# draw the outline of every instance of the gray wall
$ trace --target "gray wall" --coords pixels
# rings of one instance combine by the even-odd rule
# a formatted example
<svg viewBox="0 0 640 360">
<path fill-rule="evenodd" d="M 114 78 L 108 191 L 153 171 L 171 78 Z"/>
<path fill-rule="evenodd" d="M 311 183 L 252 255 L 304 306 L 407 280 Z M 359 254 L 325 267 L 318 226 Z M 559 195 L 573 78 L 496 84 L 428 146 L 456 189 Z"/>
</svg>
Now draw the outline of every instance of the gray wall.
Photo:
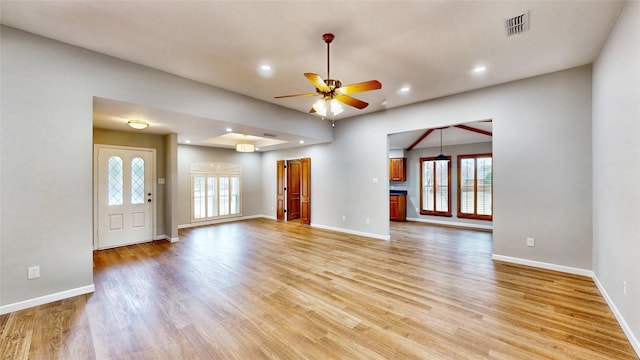
<svg viewBox="0 0 640 360">
<path fill-rule="evenodd" d="M 43 301 L 90 291 L 93 285 L 92 258 L 92 159 L 92 125 L 94 96 L 137 104 L 205 118 L 222 119 L 231 123 L 260 127 L 268 123 L 270 129 L 331 142 L 333 135 L 329 123 L 317 121 L 316 117 L 246 97 L 172 75 L 3 26 L 0 33 L 1 92 L 0 173 L 0 312 L 8 305 L 24 301 Z M 41 265 L 41 279 L 27 280 L 27 266 Z M 171 229 L 171 237 L 177 236 L 177 222 L 165 219 Z"/>
<path fill-rule="evenodd" d="M 365 115 L 336 123 L 333 143 L 299 152 L 318 152 L 319 161 L 312 160 L 312 223 L 383 237 L 389 235 L 388 206 L 388 165 L 387 134 L 488 119 L 493 119 L 494 200 L 494 254 L 587 270 L 591 269 L 592 254 L 591 207 L 591 66 L 576 68 L 395 109 Z M 295 152 L 273 152 L 263 156 L 265 213 L 269 213 L 275 197 L 275 183 L 268 180 L 275 177 L 275 159 L 292 156 Z M 536 246 L 532 248 L 526 246 L 526 237 L 536 238 Z M 343 213 L 348 220 L 340 220 Z"/>
<path fill-rule="evenodd" d="M 259 155 L 262 189 L 256 193 L 258 210 L 247 208 L 245 212 L 275 216 L 275 160 L 298 157 L 312 157 L 312 220 L 314 224 L 384 237 L 389 234 L 388 195 L 387 134 L 493 118 L 494 190 L 494 254 L 578 268 L 594 270 L 635 333 L 640 333 L 639 285 L 636 267 L 640 260 L 638 217 L 638 166 L 638 132 L 640 93 L 638 86 L 638 50 L 639 3 L 628 2 L 594 69 L 593 124 L 591 110 L 591 66 L 586 66 L 336 122 L 335 134 L 316 118 L 143 67 L 5 27 L 1 30 L 0 52 L 2 85 L 0 119 L 0 306 L 90 286 L 92 282 L 92 100 L 96 96 L 203 117 L 213 117 L 239 123 L 333 139 L 332 143 Z M 42 269 L 41 279 L 26 281 L 26 267 L 38 264 Z M 525 237 L 536 237 L 537 247 L 526 248 Z M 183 207 L 176 198 L 166 204 L 174 211 Z M 628 299 L 621 294 L 621 281 L 628 281 Z"/>
<path fill-rule="evenodd" d="M 635 335 L 636 352 L 640 353 L 640 278 L 640 163 L 640 2 L 627 2 L 606 44 L 594 65 L 593 82 L 593 224 L 594 230 L 593 269 L 601 284 L 619 312 L 624 318 L 628 327 Z M 627 282 L 627 298 L 623 292 L 623 284 Z"/>
<path fill-rule="evenodd" d="M 226 149 L 184 145 L 178 145 L 178 207 L 178 222 L 179 226 L 191 225 L 191 164 L 215 162 L 241 165 L 242 169 L 242 216 L 253 216 L 262 215 L 262 211 L 263 207 L 261 194 L 262 190 L 262 168 L 261 153 L 257 152 L 251 153 L 240 153 L 230 149 Z M 203 222 L 194 222 L 195 225 Z"/>
</svg>

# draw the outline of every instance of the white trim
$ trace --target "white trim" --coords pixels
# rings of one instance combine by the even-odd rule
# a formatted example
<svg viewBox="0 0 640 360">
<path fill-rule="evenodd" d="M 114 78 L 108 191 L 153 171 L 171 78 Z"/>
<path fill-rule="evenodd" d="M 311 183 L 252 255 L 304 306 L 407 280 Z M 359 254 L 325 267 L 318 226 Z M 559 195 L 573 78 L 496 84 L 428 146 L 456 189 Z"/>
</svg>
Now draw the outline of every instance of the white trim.
<svg viewBox="0 0 640 360">
<path fill-rule="evenodd" d="M 539 268 L 567 273 L 571 274 L 584 276 L 592 278 L 594 277 L 594 273 L 590 270 L 548 263 L 541 262 L 520 258 L 511 257 L 502 255 L 492 254 L 492 259 L 495 260 L 529 266 Z"/>
<path fill-rule="evenodd" d="M 316 227 L 322 229 L 334 231 L 344 233 L 360 236 L 378 239 L 387 241 L 390 240 L 390 235 L 381 235 L 368 233 L 340 228 L 311 223 L 311 227 Z"/>
<path fill-rule="evenodd" d="M 596 275 L 594 273 L 593 279 L 597 287 L 613 313 L 615 317 L 636 353 L 640 358 L 640 341 L 638 340 L 620 312 L 613 301 L 609 296 L 604 287 L 600 282 Z"/>
<path fill-rule="evenodd" d="M 179 229 L 199 226 L 210 225 L 227 222 L 245 220 L 257 218 L 264 218 L 276 221 L 278 221 L 276 217 L 265 215 L 253 215 L 251 216 L 245 216 L 238 218 L 233 218 L 223 219 L 215 221 L 203 222 L 189 224 L 179 225 L 178 227 Z M 340 228 L 333 227 L 312 223 L 311 223 L 310 227 L 314 227 L 322 229 L 351 234 L 354 235 L 361 236 L 383 240 L 390 240 L 390 235 L 385 236 L 381 235 L 349 230 Z"/>
<path fill-rule="evenodd" d="M 179 240 L 179 238 L 178 237 L 172 238 L 165 234 L 157 236 L 156 236 L 154 240 L 166 240 L 172 243 L 178 242 Z"/>
<path fill-rule="evenodd" d="M 95 284 L 90 285 L 81 287 L 47 295 L 22 301 L 11 304 L 0 306 L 0 315 L 9 313 L 29 308 L 69 298 L 95 292 Z"/>
<path fill-rule="evenodd" d="M 253 215 L 251 216 L 234 216 L 225 218 L 217 219 L 206 221 L 197 221 L 192 223 L 186 224 L 178 225 L 178 229 L 188 228 L 202 226 L 219 224 L 220 223 L 224 223 L 238 221 L 251 219 L 263 217 L 263 215 Z"/>
<path fill-rule="evenodd" d="M 455 222 L 443 221 L 426 219 L 422 218 L 407 218 L 408 221 L 412 221 L 419 222 L 435 224 L 440 225 L 445 225 L 458 227 L 473 228 L 478 229 L 493 230 L 493 225 L 487 225 L 471 223 Z"/>
</svg>

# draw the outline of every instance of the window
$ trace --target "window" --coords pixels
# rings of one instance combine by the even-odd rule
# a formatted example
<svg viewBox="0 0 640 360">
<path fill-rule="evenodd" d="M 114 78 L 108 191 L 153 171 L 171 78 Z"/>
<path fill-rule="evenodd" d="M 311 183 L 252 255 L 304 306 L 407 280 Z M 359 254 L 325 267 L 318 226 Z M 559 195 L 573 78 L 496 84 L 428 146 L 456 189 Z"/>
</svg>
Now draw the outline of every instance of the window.
<svg viewBox="0 0 640 360">
<path fill-rule="evenodd" d="M 193 164 L 191 169 L 192 185 L 192 221 L 199 221 L 241 215 L 241 169 L 239 165 L 218 163 L 206 163 L 202 164 Z"/>
<path fill-rule="evenodd" d="M 478 155 L 464 155 L 458 156 L 458 217 L 463 218 L 471 218 L 485 220 L 492 220 L 492 154 L 480 154 Z"/>
<path fill-rule="evenodd" d="M 451 199 L 450 184 L 451 162 L 449 156 L 449 160 L 435 160 L 435 158 L 420 158 L 420 214 L 427 215 L 451 216 Z"/>
<path fill-rule="evenodd" d="M 144 187 L 145 183 L 144 174 L 144 161 L 141 157 L 136 157 L 131 160 L 131 204 L 144 204 L 145 191 Z"/>
<path fill-rule="evenodd" d="M 108 206 L 123 205 L 124 193 L 123 182 L 123 160 L 118 156 L 111 156 L 108 161 Z"/>
</svg>

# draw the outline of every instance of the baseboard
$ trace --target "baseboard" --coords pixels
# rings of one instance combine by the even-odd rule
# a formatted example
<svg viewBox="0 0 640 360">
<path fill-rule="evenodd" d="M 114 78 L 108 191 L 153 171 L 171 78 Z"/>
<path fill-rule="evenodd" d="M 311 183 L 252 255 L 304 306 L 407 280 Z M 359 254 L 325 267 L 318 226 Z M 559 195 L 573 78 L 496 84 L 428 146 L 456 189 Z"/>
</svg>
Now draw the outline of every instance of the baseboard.
<svg viewBox="0 0 640 360">
<path fill-rule="evenodd" d="M 238 217 L 223 219 L 187 224 L 177 226 L 179 229 L 186 228 L 201 226 L 212 225 L 222 223 L 252 219 L 257 218 L 264 218 L 273 220 L 277 221 L 277 217 L 269 216 L 262 214 L 264 215 L 258 215 Z M 313 223 L 311 223 L 311 226 L 323 229 L 355 235 L 379 239 L 384 240 L 390 240 L 390 235 L 385 236 L 363 232 L 349 230 L 341 228 L 337 228 Z"/>
<path fill-rule="evenodd" d="M 408 221 L 420 222 L 425 223 L 437 225 L 449 226 L 453 227 L 462 228 L 476 229 L 487 230 L 493 230 L 493 225 L 487 225 L 471 223 L 447 221 L 432 220 L 428 219 L 420 218 L 407 218 Z"/>
<path fill-rule="evenodd" d="M 322 229 L 328 230 L 360 236 L 378 239 L 383 240 L 390 240 L 390 235 L 381 235 L 363 232 L 333 227 L 317 224 L 311 223 L 311 226 L 314 227 Z"/>
<path fill-rule="evenodd" d="M 197 222 L 186 224 L 178 225 L 178 229 L 189 228 L 203 226 L 212 225 L 231 222 L 251 219 L 265 217 L 262 215 L 253 215 L 249 216 L 245 216 L 233 217 L 226 218 L 207 221 Z"/>
<path fill-rule="evenodd" d="M 157 237 L 153 240 L 166 240 L 172 243 L 178 242 L 179 240 L 179 238 L 178 237 L 172 238 L 164 234 L 163 235 L 155 236 Z"/>
<path fill-rule="evenodd" d="M 495 260 L 529 266 L 539 268 L 567 273 L 571 274 L 584 276 L 592 278 L 594 277 L 594 273 L 590 270 L 548 263 L 519 258 L 493 254 L 491 259 Z"/>
<path fill-rule="evenodd" d="M 597 287 L 604 298 L 608 305 L 629 341 L 637 355 L 640 357 L 640 343 L 638 339 L 634 334 L 615 304 L 608 294 L 604 287 L 594 273 L 593 279 Z"/>
<path fill-rule="evenodd" d="M 9 313 L 29 308 L 76 296 L 95 292 L 95 284 L 81 287 L 47 295 L 31 299 L 26 300 L 11 304 L 0 306 L 0 315 Z"/>
</svg>

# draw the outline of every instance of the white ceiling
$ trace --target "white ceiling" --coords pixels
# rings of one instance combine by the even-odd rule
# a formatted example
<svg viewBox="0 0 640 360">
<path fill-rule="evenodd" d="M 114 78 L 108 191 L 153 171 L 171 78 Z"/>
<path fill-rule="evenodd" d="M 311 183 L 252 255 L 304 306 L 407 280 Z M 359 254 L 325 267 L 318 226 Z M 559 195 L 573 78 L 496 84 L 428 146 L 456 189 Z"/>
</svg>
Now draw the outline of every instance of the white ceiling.
<svg viewBox="0 0 640 360">
<path fill-rule="evenodd" d="M 314 88 L 302 75 L 307 71 L 326 77 L 326 46 L 322 40 L 322 33 L 331 32 L 337 36 L 331 45 L 331 77 L 348 84 L 377 79 L 382 83 L 382 89 L 353 95 L 371 104 L 364 110 L 348 109 L 338 117 L 344 119 L 364 113 L 382 110 L 591 63 L 595 59 L 624 3 L 618 1 L 230 1 L 12 1 L 2 0 L 0 4 L 1 23 L 6 25 L 191 79 L 303 112 L 308 112 L 315 98 L 273 99 L 279 95 L 313 92 Z M 505 20 L 529 10 L 530 31 L 514 36 L 506 37 Z M 108 119 L 124 116 L 116 102 L 105 101 L 96 120 L 96 126 L 110 127 Z M 165 123 L 163 129 L 181 134 L 188 131 L 207 131 L 195 121 L 188 125 L 196 128 L 182 128 L 180 123 Z M 478 66 L 486 66 L 486 72 L 476 74 L 472 70 Z M 245 129 L 247 133 L 260 135 L 264 129 Z M 262 64 L 271 65 L 272 71 L 260 70 Z M 406 85 L 412 89 L 406 94 L 398 90 Z"/>
</svg>

